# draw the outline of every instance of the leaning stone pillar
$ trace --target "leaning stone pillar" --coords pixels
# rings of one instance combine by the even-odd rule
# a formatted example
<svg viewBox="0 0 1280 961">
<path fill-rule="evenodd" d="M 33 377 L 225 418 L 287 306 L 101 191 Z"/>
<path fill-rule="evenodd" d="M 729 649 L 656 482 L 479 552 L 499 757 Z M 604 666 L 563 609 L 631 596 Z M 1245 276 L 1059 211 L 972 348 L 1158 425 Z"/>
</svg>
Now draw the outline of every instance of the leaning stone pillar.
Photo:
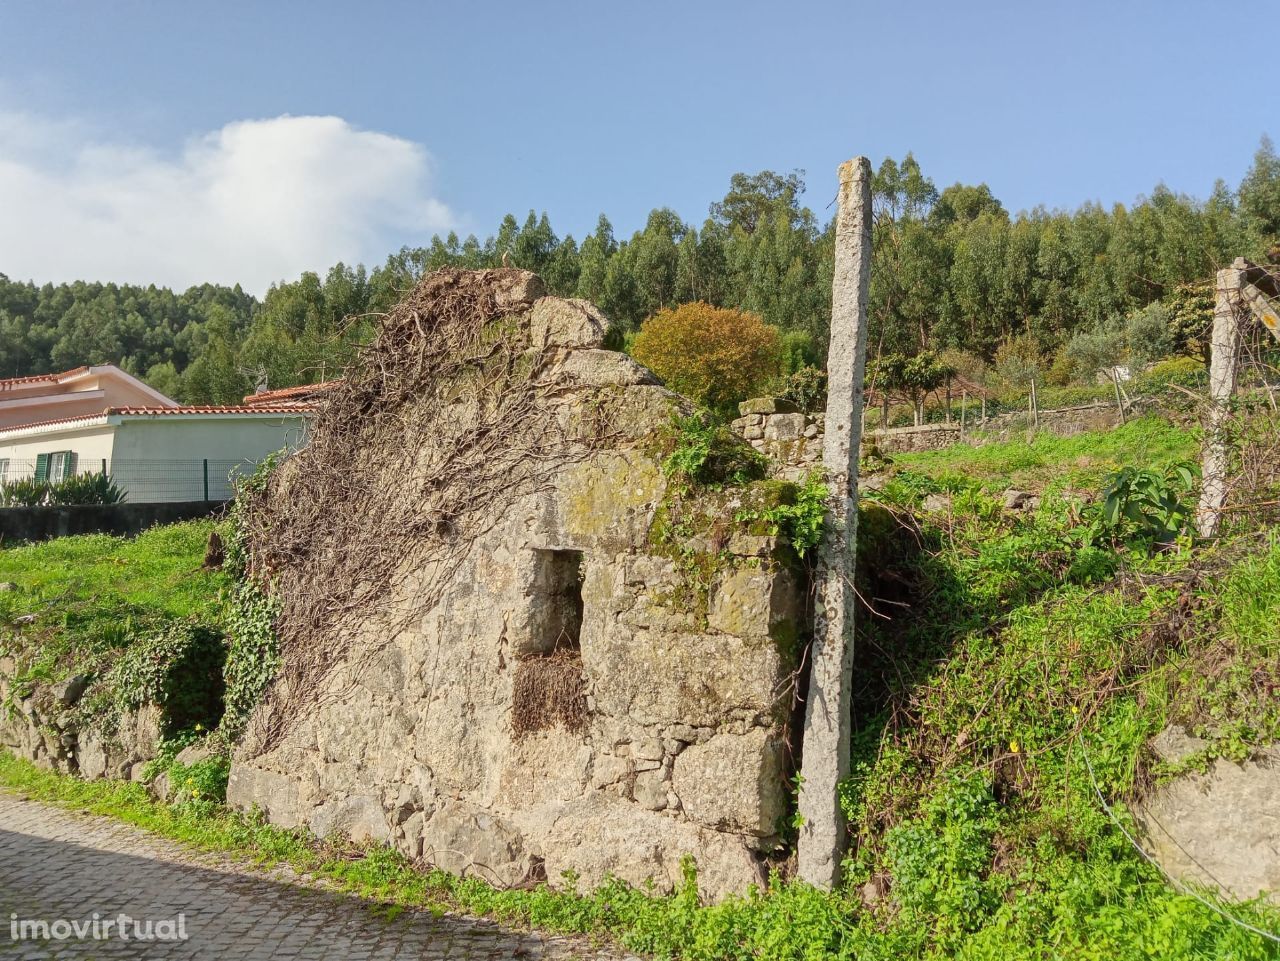
<svg viewBox="0 0 1280 961">
<path fill-rule="evenodd" d="M 1197 527 L 1202 537 L 1216 537 L 1227 495 L 1228 472 L 1231 460 L 1230 438 L 1231 402 L 1237 382 L 1242 331 L 1241 289 L 1245 282 L 1246 263 L 1241 257 L 1231 267 L 1217 272 L 1209 379 L 1209 406 L 1202 458 L 1202 490 L 1197 517 Z"/>
<path fill-rule="evenodd" d="M 831 493 L 824 537 L 819 549 L 815 589 L 815 629 L 810 655 L 810 677 L 804 717 L 801 782 L 797 808 L 802 820 L 798 843 L 798 874 L 801 879 L 820 888 L 831 888 L 838 880 L 846 829 L 838 795 L 839 782 L 848 776 L 850 761 L 850 702 L 855 594 L 853 588 L 857 510 L 857 471 L 861 433 L 871 255 L 871 169 L 868 159 L 860 156 L 839 167 L 839 186 L 823 463 Z"/>
</svg>

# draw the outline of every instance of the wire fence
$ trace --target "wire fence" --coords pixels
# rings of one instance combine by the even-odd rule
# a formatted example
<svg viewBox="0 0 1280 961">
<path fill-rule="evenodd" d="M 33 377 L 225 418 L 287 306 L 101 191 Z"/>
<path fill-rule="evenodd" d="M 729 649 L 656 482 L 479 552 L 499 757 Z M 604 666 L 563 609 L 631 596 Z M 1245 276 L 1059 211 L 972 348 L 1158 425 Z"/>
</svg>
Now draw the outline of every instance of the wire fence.
<svg viewBox="0 0 1280 961">
<path fill-rule="evenodd" d="M 234 476 L 252 473 L 257 463 L 248 459 L 160 459 L 98 458 L 67 452 L 53 452 L 33 458 L 0 458 L 0 483 L 9 484 L 25 481 L 58 482 L 75 476 L 103 474 L 123 493 L 126 503 L 145 503 L 202 501 L 221 502 L 229 500 L 234 496 Z"/>
</svg>

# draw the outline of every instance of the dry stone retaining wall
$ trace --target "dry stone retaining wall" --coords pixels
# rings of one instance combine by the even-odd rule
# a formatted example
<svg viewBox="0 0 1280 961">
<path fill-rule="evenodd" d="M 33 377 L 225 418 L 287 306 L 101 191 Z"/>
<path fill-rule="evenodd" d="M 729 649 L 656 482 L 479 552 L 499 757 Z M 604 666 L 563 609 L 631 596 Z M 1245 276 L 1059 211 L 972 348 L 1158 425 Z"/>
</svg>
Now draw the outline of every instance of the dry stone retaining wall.
<svg viewBox="0 0 1280 961">
<path fill-rule="evenodd" d="M 13 687 L 17 666 L 12 657 L 0 657 L 0 705 L 12 705 L 12 710 L 0 710 L 0 744 L 16 755 L 47 769 L 74 774 L 90 780 L 106 777 L 141 781 L 145 764 L 156 757 L 159 751 L 163 718 L 159 708 L 151 706 L 123 714 L 114 737 L 108 738 L 93 730 L 79 727 L 73 710 L 90 682 L 89 677 L 75 676 L 48 687 L 19 696 Z"/>
</svg>

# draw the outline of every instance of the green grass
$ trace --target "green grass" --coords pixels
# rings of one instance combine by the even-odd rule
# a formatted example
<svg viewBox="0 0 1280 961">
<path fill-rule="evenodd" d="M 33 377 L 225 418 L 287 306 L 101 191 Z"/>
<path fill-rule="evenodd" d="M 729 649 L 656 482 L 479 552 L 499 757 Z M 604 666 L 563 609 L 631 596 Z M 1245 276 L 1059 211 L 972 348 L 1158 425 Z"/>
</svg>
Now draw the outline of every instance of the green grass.
<svg viewBox="0 0 1280 961">
<path fill-rule="evenodd" d="M 10 653 L 22 653 L 40 664 L 45 673 L 72 670 L 78 661 L 109 655 L 127 645 L 137 633 L 180 618 L 199 617 L 216 624 L 222 617 L 230 579 L 221 572 L 201 569 L 207 539 L 216 522 L 202 520 L 154 527 L 132 539 L 98 534 L 69 537 L 0 549 L 0 580 L 14 584 L 17 589 L 0 593 L 0 644 Z M 17 618 L 34 615 L 34 623 L 17 625 Z"/>
<path fill-rule="evenodd" d="M 1153 414 L 1114 429 L 1085 432 L 1071 437 L 1059 437 L 1045 433 L 1037 434 L 1031 442 L 1017 440 L 972 447 L 960 445 L 936 451 L 893 455 L 895 469 L 920 474 L 944 483 L 951 480 L 976 480 L 992 490 L 1013 487 L 1038 491 L 1051 487 L 1096 487 L 1104 475 L 1126 465 L 1162 468 L 1174 462 L 1196 459 L 1199 448 L 1198 431 L 1177 426 Z"/>
<path fill-rule="evenodd" d="M 0 617 L 30 608 L 63 609 L 68 605 L 87 606 L 103 601 L 178 618 L 205 610 L 210 597 L 225 585 L 222 574 L 200 570 L 208 535 L 216 526 L 214 521 L 200 520 L 153 527 L 132 539 L 101 534 L 76 536 L 0 549 L 0 580 L 16 583 L 19 591 L 0 595 Z"/>
</svg>

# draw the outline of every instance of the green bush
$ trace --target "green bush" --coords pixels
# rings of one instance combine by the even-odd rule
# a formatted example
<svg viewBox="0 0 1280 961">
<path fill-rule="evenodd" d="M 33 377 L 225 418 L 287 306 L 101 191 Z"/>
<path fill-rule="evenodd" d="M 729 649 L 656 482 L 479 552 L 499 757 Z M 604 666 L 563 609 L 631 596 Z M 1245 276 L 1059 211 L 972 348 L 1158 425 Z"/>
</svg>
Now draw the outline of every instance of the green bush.
<svg viewBox="0 0 1280 961">
<path fill-rule="evenodd" d="M 763 510 L 746 510 L 737 512 L 735 519 L 739 521 L 764 520 L 769 526 L 770 533 L 785 535 L 796 553 L 802 558 L 821 542 L 825 528 L 825 519 L 829 489 L 823 480 L 821 472 L 813 472 L 807 476 L 804 484 L 797 488 L 794 501 L 780 503 Z"/>
<path fill-rule="evenodd" d="M 24 506 L 29 507 L 49 505 L 62 506 L 116 504 L 125 501 L 125 494 L 105 474 L 99 472 L 73 475 L 55 482 L 37 481 L 33 477 L 0 483 L 0 506 Z"/>
<path fill-rule="evenodd" d="M 1076 333 L 1067 343 L 1065 351 L 1079 377 L 1090 381 L 1101 371 L 1115 366 L 1120 363 L 1125 354 L 1125 336 L 1123 331 L 1116 329 L 1100 329 Z"/>
<path fill-rule="evenodd" d="M 225 644 L 221 633 L 195 620 L 185 620 L 172 623 L 133 642 L 108 674 L 108 685 L 115 693 L 116 704 L 120 710 L 136 710 L 148 704 L 160 705 L 164 714 L 166 735 L 186 730 L 198 725 L 209 730 L 217 726 L 223 714 Z"/>
<path fill-rule="evenodd" d="M 827 374 L 816 366 L 802 366 L 774 383 L 772 392 L 777 396 L 790 400 L 807 414 L 825 408 L 827 395 Z"/>
<path fill-rule="evenodd" d="M 1142 369 L 1166 357 L 1173 352 L 1175 345 L 1175 335 L 1169 310 L 1157 301 L 1134 313 L 1126 320 L 1124 331 L 1130 363 L 1137 369 Z"/>
<path fill-rule="evenodd" d="M 1194 357 L 1185 356 L 1166 359 L 1156 363 L 1138 376 L 1137 385 L 1138 390 L 1152 390 L 1174 385 L 1189 388 L 1203 388 L 1207 383 L 1207 368 L 1201 360 Z"/>
<path fill-rule="evenodd" d="M 695 414 L 687 417 L 677 417 L 668 433 L 674 447 L 664 460 L 663 469 L 668 476 L 704 486 L 740 485 L 765 477 L 767 459 L 722 424 L 708 416 Z"/>
<path fill-rule="evenodd" d="M 1094 544 L 1124 543 L 1145 548 L 1166 549 L 1193 530 L 1194 514 L 1186 499 L 1194 488 L 1199 469 L 1189 461 L 1169 466 L 1163 471 L 1141 468 L 1125 467 L 1109 478 L 1099 503 L 1091 506 L 1085 517 L 1090 525 L 1090 539 Z"/>
</svg>

